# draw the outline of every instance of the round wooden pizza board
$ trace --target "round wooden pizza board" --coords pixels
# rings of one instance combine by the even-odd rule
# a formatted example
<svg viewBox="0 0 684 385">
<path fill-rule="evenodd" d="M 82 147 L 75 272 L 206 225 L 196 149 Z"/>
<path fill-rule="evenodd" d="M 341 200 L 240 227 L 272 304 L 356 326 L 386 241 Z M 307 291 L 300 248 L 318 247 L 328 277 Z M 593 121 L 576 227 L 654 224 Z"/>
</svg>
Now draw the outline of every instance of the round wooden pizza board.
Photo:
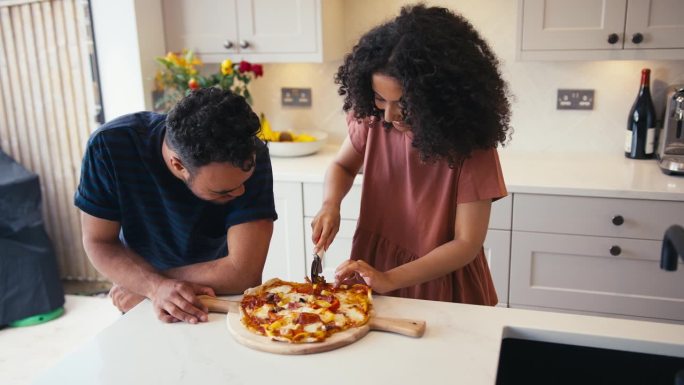
<svg viewBox="0 0 684 385">
<path fill-rule="evenodd" d="M 426 327 L 425 321 L 393 318 L 378 317 L 372 312 L 368 323 L 362 326 L 348 329 L 334 334 L 321 342 L 296 344 L 274 340 L 271 338 L 253 333 L 246 328 L 240 320 L 239 303 L 235 301 L 231 301 L 208 296 L 202 295 L 197 297 L 212 312 L 226 313 L 227 328 L 236 341 L 248 347 L 265 352 L 294 355 L 325 352 L 348 345 L 362 338 L 371 330 L 377 330 L 400 334 L 411 337 L 420 338 L 424 334 Z"/>
<path fill-rule="evenodd" d="M 239 314 L 233 313 L 228 313 L 226 317 L 228 329 L 237 342 L 248 347 L 265 352 L 280 354 L 293 355 L 319 353 L 328 351 L 348 345 L 365 336 L 371 330 L 368 324 L 362 326 L 349 329 L 334 334 L 321 342 L 295 344 L 291 343 L 274 340 L 268 337 L 255 334 L 250 331 L 241 323 Z"/>
</svg>

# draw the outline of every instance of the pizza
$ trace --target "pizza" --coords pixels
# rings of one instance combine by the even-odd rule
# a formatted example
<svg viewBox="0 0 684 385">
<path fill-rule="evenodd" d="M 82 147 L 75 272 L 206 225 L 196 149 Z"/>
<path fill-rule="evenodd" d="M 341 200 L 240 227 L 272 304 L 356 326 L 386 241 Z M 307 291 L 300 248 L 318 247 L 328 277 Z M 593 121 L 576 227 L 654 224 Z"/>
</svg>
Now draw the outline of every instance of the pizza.
<svg viewBox="0 0 684 385">
<path fill-rule="evenodd" d="M 240 305 L 241 323 L 252 332 L 279 341 L 291 343 L 305 343 L 320 342 L 334 334 L 348 329 L 364 325 L 369 321 L 372 304 L 371 290 L 367 285 L 359 284 L 334 286 L 323 281 L 315 283 L 309 282 L 300 283 L 284 281 L 276 278 L 270 280 L 259 286 L 246 291 Z"/>
</svg>

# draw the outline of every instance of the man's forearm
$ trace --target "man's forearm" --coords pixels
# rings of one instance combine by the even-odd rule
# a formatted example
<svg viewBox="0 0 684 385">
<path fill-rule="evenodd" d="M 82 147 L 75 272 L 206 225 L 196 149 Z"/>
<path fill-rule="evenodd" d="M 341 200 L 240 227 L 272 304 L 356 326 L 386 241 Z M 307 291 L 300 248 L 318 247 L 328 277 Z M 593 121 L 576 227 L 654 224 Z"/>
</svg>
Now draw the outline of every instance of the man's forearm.
<svg viewBox="0 0 684 385">
<path fill-rule="evenodd" d="M 164 271 L 164 275 L 176 279 L 193 282 L 212 287 L 216 293 L 225 295 L 232 294 L 242 294 L 246 289 L 260 284 L 260 274 L 249 274 L 245 272 L 240 273 L 230 258 L 226 257 L 211 261 L 199 263 L 175 268 Z"/>
<path fill-rule="evenodd" d="M 96 269 L 114 283 L 128 290 L 149 298 L 153 295 L 156 289 L 165 278 L 152 266 L 136 253 L 118 242 L 85 242 L 84 245 L 88 256 Z"/>
</svg>

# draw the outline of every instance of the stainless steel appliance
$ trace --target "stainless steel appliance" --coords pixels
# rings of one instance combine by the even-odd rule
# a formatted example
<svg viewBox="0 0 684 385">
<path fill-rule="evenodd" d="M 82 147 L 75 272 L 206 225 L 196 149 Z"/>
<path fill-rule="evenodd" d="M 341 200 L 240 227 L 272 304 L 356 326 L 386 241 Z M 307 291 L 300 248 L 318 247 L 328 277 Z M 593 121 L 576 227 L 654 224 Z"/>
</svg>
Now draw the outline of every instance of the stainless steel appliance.
<svg viewBox="0 0 684 385">
<path fill-rule="evenodd" d="M 683 125 L 684 121 L 684 85 L 676 85 L 668 88 L 666 102 L 664 125 L 660 133 L 657 153 L 660 169 L 667 174 L 684 174 L 684 129 Z"/>
</svg>

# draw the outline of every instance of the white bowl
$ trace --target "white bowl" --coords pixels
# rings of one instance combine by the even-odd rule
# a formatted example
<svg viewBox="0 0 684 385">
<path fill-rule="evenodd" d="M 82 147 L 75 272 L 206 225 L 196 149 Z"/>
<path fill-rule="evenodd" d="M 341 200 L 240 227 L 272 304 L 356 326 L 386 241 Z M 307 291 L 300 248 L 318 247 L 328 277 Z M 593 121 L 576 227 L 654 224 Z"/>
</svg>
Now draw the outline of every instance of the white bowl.
<svg viewBox="0 0 684 385">
<path fill-rule="evenodd" d="M 321 147 L 327 142 L 328 134 L 323 131 L 298 131 L 294 134 L 307 134 L 316 138 L 317 140 L 310 142 L 268 142 L 269 154 L 276 157 L 293 157 L 309 155 L 314 153 L 321 149 Z"/>
</svg>

